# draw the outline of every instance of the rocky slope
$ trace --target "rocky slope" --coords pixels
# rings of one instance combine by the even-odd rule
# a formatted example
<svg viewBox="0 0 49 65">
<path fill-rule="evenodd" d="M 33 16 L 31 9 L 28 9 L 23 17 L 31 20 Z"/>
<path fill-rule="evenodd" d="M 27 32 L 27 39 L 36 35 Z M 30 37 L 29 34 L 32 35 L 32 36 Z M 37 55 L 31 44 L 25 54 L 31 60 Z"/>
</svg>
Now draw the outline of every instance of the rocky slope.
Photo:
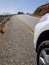
<svg viewBox="0 0 49 65">
<path fill-rule="evenodd" d="M 32 15 L 38 16 L 42 16 L 47 13 L 49 13 L 49 2 L 37 8 L 33 14 Z"/>
</svg>

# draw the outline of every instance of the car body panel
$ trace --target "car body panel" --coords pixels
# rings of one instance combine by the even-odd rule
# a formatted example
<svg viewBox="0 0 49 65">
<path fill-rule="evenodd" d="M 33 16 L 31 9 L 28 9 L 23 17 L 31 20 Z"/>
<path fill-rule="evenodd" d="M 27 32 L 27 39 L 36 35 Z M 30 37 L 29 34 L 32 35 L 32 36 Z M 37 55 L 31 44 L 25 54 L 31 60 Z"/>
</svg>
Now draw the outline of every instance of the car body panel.
<svg viewBox="0 0 49 65">
<path fill-rule="evenodd" d="M 36 26 L 34 32 L 34 41 L 33 39 L 34 43 L 34 48 L 36 49 L 37 42 L 38 38 L 42 32 L 47 31 L 45 30 L 49 30 L 49 14 L 44 15 L 42 18 L 41 18 L 39 22 Z"/>
</svg>

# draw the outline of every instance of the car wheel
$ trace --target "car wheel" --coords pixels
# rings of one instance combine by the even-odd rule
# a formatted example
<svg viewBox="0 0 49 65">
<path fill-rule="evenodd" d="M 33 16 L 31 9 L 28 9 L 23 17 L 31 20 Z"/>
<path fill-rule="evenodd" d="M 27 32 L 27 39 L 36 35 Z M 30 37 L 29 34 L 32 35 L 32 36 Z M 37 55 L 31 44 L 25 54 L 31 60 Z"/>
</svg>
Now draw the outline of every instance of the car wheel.
<svg viewBox="0 0 49 65">
<path fill-rule="evenodd" d="M 37 54 L 37 65 L 49 65 L 49 41 L 45 41 L 43 42 L 42 42 L 38 49 Z"/>
</svg>

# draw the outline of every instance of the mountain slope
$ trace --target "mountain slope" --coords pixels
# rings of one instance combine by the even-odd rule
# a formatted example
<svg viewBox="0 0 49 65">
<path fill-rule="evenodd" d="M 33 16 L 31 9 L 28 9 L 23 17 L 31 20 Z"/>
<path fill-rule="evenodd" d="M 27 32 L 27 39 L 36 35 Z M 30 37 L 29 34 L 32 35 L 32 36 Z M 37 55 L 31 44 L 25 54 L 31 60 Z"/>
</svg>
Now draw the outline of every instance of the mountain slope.
<svg viewBox="0 0 49 65">
<path fill-rule="evenodd" d="M 49 13 L 49 2 L 37 8 L 33 14 L 32 15 L 38 16 L 42 16 L 47 13 Z"/>
</svg>

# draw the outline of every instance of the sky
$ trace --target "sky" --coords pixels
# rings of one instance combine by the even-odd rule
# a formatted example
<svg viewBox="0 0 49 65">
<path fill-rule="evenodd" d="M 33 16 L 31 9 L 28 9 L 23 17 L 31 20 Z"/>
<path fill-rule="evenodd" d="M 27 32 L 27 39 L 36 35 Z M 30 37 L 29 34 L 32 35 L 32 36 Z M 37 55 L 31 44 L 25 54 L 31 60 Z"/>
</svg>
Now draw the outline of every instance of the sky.
<svg viewBox="0 0 49 65">
<path fill-rule="evenodd" d="M 33 13 L 36 9 L 37 7 L 42 6 L 40 5 L 47 3 L 45 2 L 49 2 L 49 0 L 0 0 L 0 14 L 12 13 L 16 13 L 20 11 L 26 13 Z"/>
</svg>

